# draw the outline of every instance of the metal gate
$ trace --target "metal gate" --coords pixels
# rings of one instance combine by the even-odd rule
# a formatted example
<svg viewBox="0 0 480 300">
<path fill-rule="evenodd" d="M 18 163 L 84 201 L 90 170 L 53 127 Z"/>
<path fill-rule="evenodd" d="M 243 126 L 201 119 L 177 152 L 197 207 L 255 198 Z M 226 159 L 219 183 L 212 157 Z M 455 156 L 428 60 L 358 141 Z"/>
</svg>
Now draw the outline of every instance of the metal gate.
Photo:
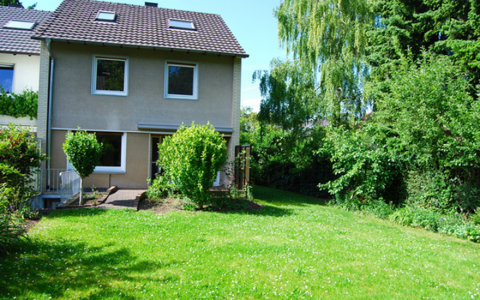
<svg viewBox="0 0 480 300">
<path fill-rule="evenodd" d="M 245 185 L 246 186 L 250 185 L 250 163 L 251 149 L 251 145 L 236 145 L 235 148 L 235 184 L 239 190 L 243 189 Z"/>
</svg>

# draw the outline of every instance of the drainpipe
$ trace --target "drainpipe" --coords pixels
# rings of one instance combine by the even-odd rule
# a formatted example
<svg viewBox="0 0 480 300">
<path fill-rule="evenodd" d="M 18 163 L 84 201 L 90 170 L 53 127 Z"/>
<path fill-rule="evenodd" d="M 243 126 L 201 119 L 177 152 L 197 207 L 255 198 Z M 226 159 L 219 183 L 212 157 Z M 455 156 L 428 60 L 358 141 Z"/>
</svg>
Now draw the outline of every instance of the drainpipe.
<svg viewBox="0 0 480 300">
<path fill-rule="evenodd" d="M 50 66 L 49 79 L 48 102 L 47 127 L 47 157 L 50 157 L 51 153 L 51 122 L 52 106 L 53 90 L 53 86 L 54 64 L 54 57 L 51 50 L 51 39 L 47 37 L 46 41 L 47 47 L 50 57 Z M 50 170 L 50 160 L 51 159 L 47 160 L 47 170 Z"/>
</svg>

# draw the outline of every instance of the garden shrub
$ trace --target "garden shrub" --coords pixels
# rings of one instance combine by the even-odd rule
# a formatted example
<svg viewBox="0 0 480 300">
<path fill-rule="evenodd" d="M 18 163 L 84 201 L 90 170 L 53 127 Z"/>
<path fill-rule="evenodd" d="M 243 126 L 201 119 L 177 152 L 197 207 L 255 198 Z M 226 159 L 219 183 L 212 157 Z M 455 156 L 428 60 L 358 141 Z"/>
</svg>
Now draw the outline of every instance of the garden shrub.
<svg viewBox="0 0 480 300">
<path fill-rule="evenodd" d="M 24 215 L 29 213 L 29 207 L 28 202 L 37 192 L 31 184 L 33 180 L 33 175 L 38 171 L 40 164 L 45 158 L 41 153 L 33 136 L 31 136 L 27 130 L 9 123 L 7 127 L 0 129 L 0 253 L 6 252 L 20 241 L 25 239 L 25 231 L 22 226 L 24 221 Z"/>
<path fill-rule="evenodd" d="M 227 150 L 226 143 L 222 135 L 219 134 L 209 122 L 207 125 L 196 125 L 192 123 L 191 127 L 181 126 L 176 133 L 171 136 L 165 138 L 159 146 L 159 157 L 158 164 L 164 172 L 156 181 L 170 182 L 174 183 L 175 188 L 200 207 L 210 203 L 211 197 L 209 190 L 212 186 L 218 172 L 226 162 L 227 156 Z"/>
<path fill-rule="evenodd" d="M 367 212 L 373 215 L 378 218 L 383 219 L 387 219 L 395 212 L 395 208 L 393 204 L 389 203 L 386 203 L 383 199 L 379 199 L 379 200 L 370 201 L 365 204 L 364 209 Z"/>
<path fill-rule="evenodd" d="M 146 192 L 147 197 L 151 200 L 156 200 L 167 197 L 167 196 L 171 195 L 175 187 L 173 183 L 168 180 L 165 176 L 158 176 L 152 181 L 148 188 Z M 147 181 L 150 182 L 151 178 L 148 178 Z"/>
<path fill-rule="evenodd" d="M 394 186 L 394 182 L 398 182 L 404 168 L 403 159 L 389 143 L 389 138 L 394 134 L 388 126 L 367 122 L 362 122 L 357 129 L 349 129 L 342 127 L 330 128 L 327 135 L 324 151 L 330 152 L 333 165 L 333 171 L 337 178 L 325 184 L 320 184 L 319 188 L 328 190 L 330 194 L 335 196 L 335 200 L 337 204 L 359 200 L 364 201 L 369 201 L 381 198 L 388 202 L 401 202 L 397 197 L 402 194 L 401 190 L 394 193 L 388 191 L 402 186 Z M 393 198 L 387 199 L 389 195 Z"/>
<path fill-rule="evenodd" d="M 46 159 L 38 147 L 34 137 L 29 133 L 27 129 L 23 129 L 10 123 L 7 127 L 0 129 L 0 184 L 3 184 L 2 195 L 2 201 L 8 202 L 8 211 L 13 212 L 24 206 L 28 200 L 36 194 L 36 192 L 31 184 L 33 180 L 33 176 L 39 169 L 40 163 Z"/>
<path fill-rule="evenodd" d="M 410 171 L 408 174 L 407 184 L 408 202 L 411 205 L 442 212 L 446 212 L 452 209 L 454 188 L 452 186 L 449 182 L 448 178 L 441 172 L 431 170 L 422 172 L 418 171 Z"/>
</svg>

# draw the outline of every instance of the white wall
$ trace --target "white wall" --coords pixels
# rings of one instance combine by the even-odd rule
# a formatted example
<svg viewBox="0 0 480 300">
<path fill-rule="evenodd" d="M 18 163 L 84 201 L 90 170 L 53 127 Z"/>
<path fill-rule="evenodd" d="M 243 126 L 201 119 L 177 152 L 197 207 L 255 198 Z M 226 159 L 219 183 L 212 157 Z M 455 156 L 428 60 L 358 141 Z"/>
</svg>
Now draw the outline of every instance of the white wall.
<svg viewBox="0 0 480 300">
<path fill-rule="evenodd" d="M 40 56 L 36 55 L 28 56 L 30 55 L 22 55 L 18 54 L 16 55 L 5 53 L 0 53 L 0 64 L 14 64 L 13 93 L 20 93 L 27 88 L 38 92 L 39 80 L 39 76 Z"/>
<path fill-rule="evenodd" d="M 0 64 L 14 65 L 13 86 L 13 93 L 20 93 L 26 89 L 30 89 L 34 91 L 38 91 L 39 85 L 40 56 L 36 55 L 23 55 L 19 54 L 15 55 L 7 53 L 0 53 Z M 0 115 L 0 125 L 4 125 L 10 122 L 17 124 L 32 126 L 36 126 L 36 120 L 30 120 L 30 118 L 13 118 L 8 116 Z"/>
</svg>

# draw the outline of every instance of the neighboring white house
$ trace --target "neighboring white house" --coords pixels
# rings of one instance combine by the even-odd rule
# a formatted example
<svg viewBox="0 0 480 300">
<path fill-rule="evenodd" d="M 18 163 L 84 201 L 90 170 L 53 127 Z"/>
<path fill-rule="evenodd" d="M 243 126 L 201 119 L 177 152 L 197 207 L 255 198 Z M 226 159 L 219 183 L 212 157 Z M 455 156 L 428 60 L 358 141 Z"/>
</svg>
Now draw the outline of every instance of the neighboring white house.
<svg viewBox="0 0 480 300">
<path fill-rule="evenodd" d="M 20 7 L 14 7 L 0 6 L 0 86 L 6 91 L 10 93 L 20 94 L 26 89 L 38 91 L 39 83 L 40 57 L 40 42 L 36 40 L 31 39 L 35 29 L 46 19 L 50 16 L 51 12 L 28 9 Z M 29 117 L 15 118 L 10 116 L 0 115 L 0 126 L 3 126 L 11 122 L 19 125 L 30 126 L 32 131 L 36 131 L 37 121 Z"/>
</svg>

